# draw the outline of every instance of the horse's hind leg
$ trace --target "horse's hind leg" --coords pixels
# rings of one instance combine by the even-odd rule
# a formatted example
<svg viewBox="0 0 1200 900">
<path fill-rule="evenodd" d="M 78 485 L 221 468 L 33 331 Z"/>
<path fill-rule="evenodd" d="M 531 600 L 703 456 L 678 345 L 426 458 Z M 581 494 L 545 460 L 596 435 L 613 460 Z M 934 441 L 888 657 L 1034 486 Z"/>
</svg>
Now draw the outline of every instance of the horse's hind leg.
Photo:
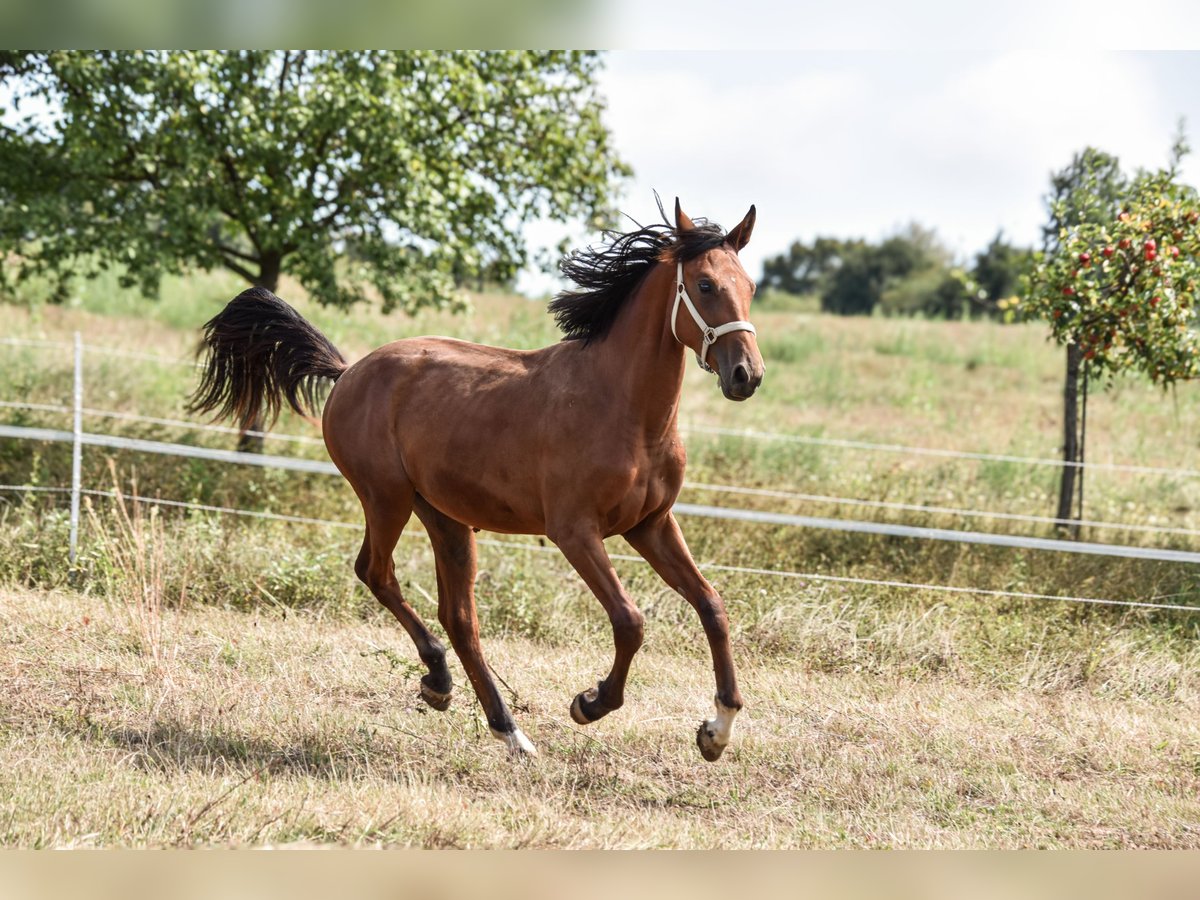
<svg viewBox="0 0 1200 900">
<path fill-rule="evenodd" d="M 517 726 L 500 693 L 484 659 L 480 643 L 474 595 L 474 583 L 476 572 L 476 547 L 473 533 L 467 526 L 447 516 L 434 508 L 418 495 L 415 499 L 415 511 L 427 529 L 434 551 L 438 576 L 439 596 L 439 619 L 445 629 L 484 710 L 493 736 L 505 742 L 510 752 L 516 755 L 536 755 L 536 749 Z"/>
<path fill-rule="evenodd" d="M 436 710 L 446 710 L 451 702 L 452 679 L 445 660 L 445 649 L 404 598 L 395 577 L 392 553 L 412 513 L 413 491 L 409 488 L 381 494 L 377 492 L 362 500 L 367 523 L 367 530 L 355 567 L 356 574 L 384 606 L 391 611 L 413 640 L 420 658 L 429 671 L 421 679 L 420 696 Z"/>
</svg>

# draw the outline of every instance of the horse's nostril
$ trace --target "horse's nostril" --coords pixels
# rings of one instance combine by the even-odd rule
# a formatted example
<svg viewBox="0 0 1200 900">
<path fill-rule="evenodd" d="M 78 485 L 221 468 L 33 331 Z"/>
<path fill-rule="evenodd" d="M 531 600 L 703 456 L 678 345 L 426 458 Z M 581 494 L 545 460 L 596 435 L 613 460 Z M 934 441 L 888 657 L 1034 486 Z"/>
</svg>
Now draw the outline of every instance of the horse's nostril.
<svg viewBox="0 0 1200 900">
<path fill-rule="evenodd" d="M 742 364 L 738 364 L 735 368 L 732 374 L 733 384 L 744 384 L 750 380 L 749 373 L 746 367 Z"/>
</svg>

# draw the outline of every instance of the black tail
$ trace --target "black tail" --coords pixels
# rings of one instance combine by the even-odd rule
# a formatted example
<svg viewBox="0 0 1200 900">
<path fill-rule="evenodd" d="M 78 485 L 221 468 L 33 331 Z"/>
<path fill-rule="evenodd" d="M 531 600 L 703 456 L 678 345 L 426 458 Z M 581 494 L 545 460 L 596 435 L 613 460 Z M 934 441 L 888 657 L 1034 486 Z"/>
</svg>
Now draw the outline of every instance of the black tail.
<svg viewBox="0 0 1200 900">
<path fill-rule="evenodd" d="M 220 418 L 232 418 L 244 429 L 259 421 L 269 424 L 275 420 L 284 401 L 301 415 L 315 414 L 323 395 L 324 381 L 336 381 L 349 365 L 339 351 L 292 307 L 266 289 L 254 287 L 238 295 L 222 311 L 205 324 L 199 352 L 208 352 L 200 383 L 189 402 L 189 412 L 214 413 Z"/>
</svg>

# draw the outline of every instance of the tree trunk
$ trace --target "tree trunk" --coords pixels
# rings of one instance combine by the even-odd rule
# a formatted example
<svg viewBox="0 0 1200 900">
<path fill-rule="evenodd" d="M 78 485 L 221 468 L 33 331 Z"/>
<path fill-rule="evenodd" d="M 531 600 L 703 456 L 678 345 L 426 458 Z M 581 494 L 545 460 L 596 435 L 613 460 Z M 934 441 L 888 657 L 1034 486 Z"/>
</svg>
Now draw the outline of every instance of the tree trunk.
<svg viewBox="0 0 1200 900">
<path fill-rule="evenodd" d="M 240 436 L 237 446 L 237 451 L 260 454 L 264 452 L 264 439 L 261 433 L 265 430 L 263 418 L 259 415 L 254 418 Z M 277 292 L 281 263 L 281 256 L 264 254 L 260 262 L 260 273 L 255 285 L 269 291 L 273 294 Z M 249 432 L 260 432 L 255 435 Z"/>
<path fill-rule="evenodd" d="M 1067 357 L 1064 387 L 1063 444 L 1063 460 L 1065 464 L 1061 471 L 1059 500 L 1056 518 L 1061 520 L 1057 527 L 1060 534 L 1078 537 L 1078 525 L 1068 526 L 1065 521 L 1074 518 L 1072 513 L 1078 467 L 1072 464 L 1079 462 L 1078 411 L 1079 381 L 1082 356 L 1079 344 L 1067 344 Z"/>
</svg>

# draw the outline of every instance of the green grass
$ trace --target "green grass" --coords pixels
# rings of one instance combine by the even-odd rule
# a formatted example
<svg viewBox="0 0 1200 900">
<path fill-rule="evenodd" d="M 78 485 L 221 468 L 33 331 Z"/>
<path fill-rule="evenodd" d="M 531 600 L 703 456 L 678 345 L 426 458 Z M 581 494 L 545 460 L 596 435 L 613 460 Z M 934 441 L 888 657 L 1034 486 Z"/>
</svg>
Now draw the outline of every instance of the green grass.
<svg viewBox="0 0 1200 900">
<path fill-rule="evenodd" d="M 450 719 L 413 711 L 414 651 L 351 573 L 359 531 L 166 510 L 158 583 L 176 652 L 150 676 L 110 678 L 104 671 L 145 672 L 145 637 L 126 623 L 122 556 L 109 501 L 95 498 L 76 569 L 66 566 L 67 519 L 62 496 L 0 497 L 0 587 L 13 597 L 2 625 L 22 661 L 0 704 L 0 746 L 37 766 L 9 774 L 0 816 L 6 843 L 59 846 L 94 831 L 105 844 L 336 840 L 438 845 L 653 846 L 1194 846 L 1196 809 L 1198 615 L 712 572 L 728 606 L 752 724 L 724 770 L 697 765 L 687 739 L 695 703 L 711 694 L 696 617 L 641 564 L 615 565 L 647 616 L 647 645 L 634 670 L 638 701 L 602 727 L 603 749 L 565 725 L 565 703 L 601 671 L 612 638 L 604 613 L 558 554 L 482 546 L 477 596 L 485 647 L 533 710 L 520 716 L 544 749 L 542 774 L 509 773 L 462 687 Z M 1033 326 L 875 318 L 843 319 L 756 301 L 755 321 L 768 372 L 762 390 L 747 404 L 724 402 L 710 377 L 689 366 L 680 421 L 693 424 L 1043 457 L 1057 455 L 1061 355 Z M 1188 566 L 680 518 L 700 562 L 1014 591 L 1200 604 L 1200 578 Z M 1056 492 L 1054 468 L 865 451 L 689 432 L 689 480 L 884 501 L 1050 515 Z M 167 279 L 161 301 L 148 302 L 104 279 L 86 285 L 73 306 L 4 305 L 6 336 L 66 340 L 79 329 L 89 344 L 186 358 L 200 326 L 242 287 L 230 278 Z M 125 492 L 358 523 L 358 502 L 339 478 L 86 449 L 84 483 L 111 488 L 110 455 Z M 1089 458 L 1200 469 L 1200 392 L 1186 384 L 1169 397 L 1130 379 L 1090 399 Z M 431 332 L 526 348 L 558 339 L 542 305 L 514 297 L 474 295 L 469 317 L 429 311 L 414 318 L 318 309 L 288 284 L 280 291 L 354 359 L 390 339 Z M 86 406 L 180 419 L 196 375 L 191 367 L 88 353 Z M 1200 529 L 1198 480 L 1094 471 L 1086 476 L 1089 518 Z M 687 489 L 684 501 L 1047 536 L 1046 526 Z M 70 404 L 70 352 L 1 346 L 0 399 Z M 0 483 L 66 484 L 70 477 L 69 446 L 0 440 Z M 436 624 L 434 571 L 428 544 L 414 525 L 395 553 L 402 588 L 422 616 Z M 202 695 L 255 696 L 283 689 L 287 713 L 256 725 L 248 712 L 206 719 Z M 88 418 L 88 429 L 232 448 L 235 437 L 150 423 Z M 117 759 L 112 803 L 86 804 L 57 785 L 91 777 Z M 338 687 L 314 695 L 288 691 L 297 675 L 278 659 L 280 645 L 292 648 L 315 684 L 333 664 Z M 268 763 L 273 778 L 234 792 L 228 810 L 183 827 L 205 803 Z M 1193 549 L 1188 537 L 1093 529 L 1087 539 Z M 76 607 L 108 630 L 98 645 L 82 629 L 57 650 L 47 629 L 67 628 Z M 67 428 L 56 413 L 3 409 L 3 422 Z M 268 442 L 268 451 L 324 458 L 322 447 Z M 89 671 L 75 700 L 61 673 L 66 665 Z M 415 812 L 425 802 L 448 817 L 435 833 Z M 316 436 L 309 422 L 285 414 L 278 431 Z M 722 811 L 701 828 L 687 818 L 693 805 Z M 405 685 L 399 693 L 362 680 L 384 676 Z M 450 814 L 462 802 L 488 810 L 488 816 Z M 643 841 L 621 825 L 632 818 L 651 830 Z M 361 806 L 366 784 L 386 799 Z M 533 796 L 532 819 L 512 812 Z M 269 618 L 281 631 L 253 637 Z M 148 791 L 157 814 L 134 801 Z M 776 803 L 779 783 L 795 790 Z"/>
</svg>

